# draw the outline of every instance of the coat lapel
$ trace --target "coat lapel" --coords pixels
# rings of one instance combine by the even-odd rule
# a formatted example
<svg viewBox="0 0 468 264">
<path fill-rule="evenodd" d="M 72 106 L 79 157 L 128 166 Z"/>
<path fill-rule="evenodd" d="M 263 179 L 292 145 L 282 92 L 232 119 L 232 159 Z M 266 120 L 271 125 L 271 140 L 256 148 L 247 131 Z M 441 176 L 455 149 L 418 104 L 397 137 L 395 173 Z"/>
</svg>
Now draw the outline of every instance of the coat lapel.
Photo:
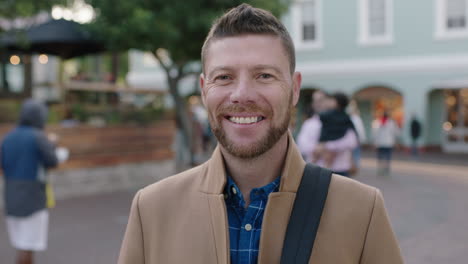
<svg viewBox="0 0 468 264">
<path fill-rule="evenodd" d="M 297 190 L 300 183 L 305 165 L 305 163 L 290 133 L 288 140 L 289 144 L 285 164 L 282 173 L 279 192 L 270 194 L 268 202 L 265 210 L 260 241 L 259 264 L 279 263 L 285 235 Z M 210 212 L 210 220 L 216 247 L 216 252 L 218 263 L 230 263 L 229 248 L 229 235 L 227 215 L 223 192 L 226 181 L 224 162 L 220 149 L 217 146 L 211 158 L 205 165 L 205 170 L 202 174 L 200 185 L 200 191 L 206 195 Z"/>
<path fill-rule="evenodd" d="M 287 225 L 289 221 L 289 217 L 295 197 L 295 193 L 281 192 L 280 192 L 270 194 L 263 220 L 258 263 L 261 264 L 280 263 L 281 253 Z M 285 213 L 286 210 L 289 213 Z"/>
<path fill-rule="evenodd" d="M 258 264 L 280 263 L 282 249 L 287 227 L 292 210 L 297 191 L 304 171 L 305 163 L 293 140 L 291 135 L 289 135 L 289 146 L 285 164 L 282 172 L 280 188 L 279 192 L 270 194 L 265 211 L 262 227 Z"/>
<path fill-rule="evenodd" d="M 229 248 L 228 220 L 223 192 L 226 181 L 224 162 L 218 146 L 214 152 L 210 160 L 205 165 L 205 171 L 203 172 L 200 187 L 200 191 L 206 195 L 209 208 L 210 218 L 209 218 L 213 234 L 216 253 L 217 263 L 230 263 Z M 204 243 L 201 240 L 200 243 Z"/>
<path fill-rule="evenodd" d="M 211 225 L 214 237 L 214 242 L 216 250 L 217 263 L 230 263 L 229 258 L 229 249 L 227 216 L 226 211 L 225 203 L 223 195 L 207 195 L 210 211 L 211 221 Z M 200 243 L 204 243 L 201 240 Z"/>
</svg>

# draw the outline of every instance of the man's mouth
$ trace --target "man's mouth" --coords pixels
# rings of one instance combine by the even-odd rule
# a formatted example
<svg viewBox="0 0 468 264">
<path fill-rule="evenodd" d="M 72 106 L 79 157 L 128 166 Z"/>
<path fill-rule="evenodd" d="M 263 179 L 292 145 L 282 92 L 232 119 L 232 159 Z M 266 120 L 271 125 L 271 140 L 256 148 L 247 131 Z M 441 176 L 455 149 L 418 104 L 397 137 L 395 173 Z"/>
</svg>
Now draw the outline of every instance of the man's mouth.
<svg viewBox="0 0 468 264">
<path fill-rule="evenodd" d="M 243 117 L 228 116 L 227 119 L 232 122 L 238 124 L 251 124 L 259 122 L 265 119 L 263 116 L 259 116 Z"/>
</svg>

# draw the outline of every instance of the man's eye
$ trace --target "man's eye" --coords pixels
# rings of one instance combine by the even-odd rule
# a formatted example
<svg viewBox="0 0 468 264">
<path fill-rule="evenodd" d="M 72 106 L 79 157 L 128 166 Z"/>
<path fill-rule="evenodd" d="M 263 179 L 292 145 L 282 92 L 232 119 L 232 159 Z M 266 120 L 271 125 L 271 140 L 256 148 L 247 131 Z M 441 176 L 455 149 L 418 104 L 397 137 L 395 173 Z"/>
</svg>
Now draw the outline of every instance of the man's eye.
<svg viewBox="0 0 468 264">
<path fill-rule="evenodd" d="M 259 76 L 261 79 L 269 79 L 273 77 L 272 75 L 267 73 L 264 73 Z"/>
<path fill-rule="evenodd" d="M 227 75 L 221 75 L 219 76 L 218 76 L 214 79 L 216 80 L 220 80 L 223 81 L 228 80 L 231 78 Z"/>
</svg>

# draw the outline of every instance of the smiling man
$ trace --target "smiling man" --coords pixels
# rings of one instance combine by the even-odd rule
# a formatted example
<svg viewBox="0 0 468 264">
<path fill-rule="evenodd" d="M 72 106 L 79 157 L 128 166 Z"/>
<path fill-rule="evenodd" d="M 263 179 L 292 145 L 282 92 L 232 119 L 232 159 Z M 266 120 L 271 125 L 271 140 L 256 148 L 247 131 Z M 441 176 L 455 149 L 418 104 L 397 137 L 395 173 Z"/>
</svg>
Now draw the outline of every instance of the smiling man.
<svg viewBox="0 0 468 264">
<path fill-rule="evenodd" d="M 209 33 L 202 49 L 203 72 L 200 77 L 203 101 L 209 113 L 210 125 L 219 142 L 210 160 L 200 166 L 171 177 L 140 190 L 135 196 L 119 258 L 120 264 L 159 263 L 280 263 L 289 229 L 290 216 L 297 211 L 295 202 L 306 165 L 288 129 L 292 109 L 297 104 L 301 81 L 301 74 L 295 71 L 295 53 L 291 38 L 283 25 L 269 12 L 243 4 L 231 10 L 216 21 Z M 396 264 L 403 263 L 398 245 L 388 219 L 381 194 L 377 189 L 340 176 L 333 173 L 326 188 L 327 193 L 312 249 L 305 262 L 315 263 L 366 264 Z M 297 249 L 308 245 L 298 243 Z M 287 260 L 281 263 L 300 263 Z M 313 178 L 320 175 L 306 175 Z"/>
</svg>

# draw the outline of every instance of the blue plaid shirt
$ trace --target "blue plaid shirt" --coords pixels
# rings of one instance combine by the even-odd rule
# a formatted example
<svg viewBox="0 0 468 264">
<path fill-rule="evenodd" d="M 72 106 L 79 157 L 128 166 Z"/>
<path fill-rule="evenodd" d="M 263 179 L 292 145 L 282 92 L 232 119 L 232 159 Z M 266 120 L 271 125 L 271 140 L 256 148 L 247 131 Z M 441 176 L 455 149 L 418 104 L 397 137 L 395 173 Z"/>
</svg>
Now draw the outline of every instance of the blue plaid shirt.
<svg viewBox="0 0 468 264">
<path fill-rule="evenodd" d="M 250 205 L 245 209 L 245 201 L 239 189 L 233 180 L 228 176 L 227 183 L 225 189 L 226 206 L 227 210 L 229 230 L 231 264 L 256 264 L 258 257 L 261 229 L 265 207 L 268 199 L 268 195 L 273 192 L 277 192 L 279 188 L 280 177 L 267 185 L 260 188 L 253 189 L 250 194 Z"/>
</svg>

